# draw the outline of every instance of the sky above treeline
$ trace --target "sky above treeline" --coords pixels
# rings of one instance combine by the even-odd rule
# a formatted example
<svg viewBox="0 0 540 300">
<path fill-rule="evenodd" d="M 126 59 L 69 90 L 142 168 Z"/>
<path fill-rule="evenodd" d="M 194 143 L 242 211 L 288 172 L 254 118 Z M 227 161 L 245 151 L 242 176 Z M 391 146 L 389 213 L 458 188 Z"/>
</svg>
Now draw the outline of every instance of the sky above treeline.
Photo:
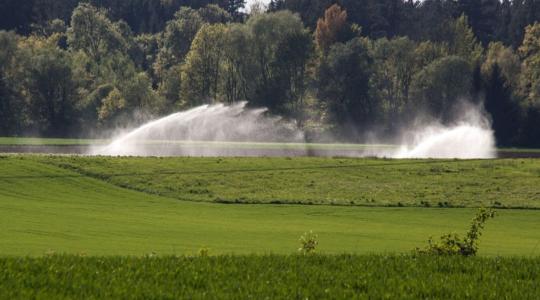
<svg viewBox="0 0 540 300">
<path fill-rule="evenodd" d="M 246 8 L 249 9 L 252 4 L 258 1 L 263 3 L 266 4 L 267 4 L 271 1 L 269 0 L 247 0 L 246 3 Z"/>
</svg>

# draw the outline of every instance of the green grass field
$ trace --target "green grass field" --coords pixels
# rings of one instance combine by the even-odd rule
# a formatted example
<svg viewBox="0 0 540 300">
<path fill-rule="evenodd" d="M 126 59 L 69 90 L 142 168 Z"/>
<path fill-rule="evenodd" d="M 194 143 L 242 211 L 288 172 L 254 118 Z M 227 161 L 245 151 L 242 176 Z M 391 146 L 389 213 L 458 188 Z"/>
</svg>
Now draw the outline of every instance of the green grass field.
<svg viewBox="0 0 540 300">
<path fill-rule="evenodd" d="M 165 158 L 58 157 L 36 156 L 25 159 L 74 171 L 125 188 L 182 200 L 228 203 L 254 203 L 323 204 L 369 206 L 478 207 L 482 206 L 516 208 L 540 208 L 540 160 L 531 159 L 477 160 L 407 160 L 320 158 Z"/>
<path fill-rule="evenodd" d="M 183 165 L 187 168 L 201 169 L 210 162 L 215 165 L 234 164 L 236 168 L 248 167 L 257 168 L 257 160 L 245 159 L 215 160 L 193 159 L 191 165 L 187 159 L 154 159 L 116 159 L 69 157 L 17 156 L 0 156 L 0 256 L 25 255 L 38 256 L 50 253 L 65 253 L 95 255 L 142 255 L 154 252 L 160 254 L 192 254 L 207 246 L 212 254 L 295 253 L 299 245 L 298 238 L 303 232 L 312 230 L 319 234 L 320 243 L 319 252 L 326 254 L 353 253 L 409 253 L 415 246 L 424 246 L 428 237 L 454 231 L 464 232 L 476 210 L 472 208 L 374 207 L 315 205 L 233 205 L 203 202 L 191 202 L 120 187 L 121 183 L 116 183 L 87 176 L 69 169 L 75 162 L 80 161 L 80 165 L 93 170 L 110 164 L 109 172 L 130 172 L 138 164 L 137 172 L 151 172 L 150 166 L 173 168 Z M 507 210 L 499 210 L 499 216 L 487 224 L 487 230 L 481 241 L 480 254 L 485 256 L 506 255 L 537 256 L 540 252 L 540 210 Z M 519 167 L 525 169 L 515 174 L 528 174 L 526 170 L 537 167 L 532 161 L 500 161 L 505 168 Z M 287 163 L 292 168 L 295 163 L 305 166 L 310 164 L 308 159 L 275 159 L 271 165 L 266 158 L 259 162 L 279 168 L 279 162 Z M 356 164 L 376 165 L 400 162 L 384 161 L 356 160 Z M 312 159 L 312 163 L 339 163 L 340 160 Z M 221 175 L 229 181 L 240 180 L 231 175 Z M 244 185 L 250 185 L 250 177 L 246 175 Z M 179 179 L 176 183 L 179 187 L 185 183 Z M 247 172 L 253 179 L 257 173 Z M 470 163 L 500 163 L 494 161 Z M 289 172 L 284 170 L 276 174 Z"/>
<path fill-rule="evenodd" d="M 0 298 L 7 299 L 123 299 L 127 298 L 134 299 L 537 299 L 540 292 L 540 259 L 506 258 L 414 257 L 390 256 L 274 256 L 171 257 L 148 257 L 144 258 L 122 257 L 94 257 L 56 256 L 41 258 L 0 258 Z"/>
<path fill-rule="evenodd" d="M 419 299 L 535 299 L 540 292 L 540 226 L 539 193 L 540 163 L 535 160 L 458 161 L 306 158 L 121 158 L 23 155 L 0 155 L 0 299 L 79 299 L 84 298 L 191 299 Z M 480 243 L 479 257 L 468 258 L 413 255 L 413 248 L 425 246 L 428 238 L 451 232 L 464 233 L 479 205 L 498 206 L 496 218 L 488 222 Z M 299 236 L 310 229 L 318 234 L 317 255 L 298 255 Z M 211 257 L 199 256 L 200 249 L 207 249 Z"/>
</svg>

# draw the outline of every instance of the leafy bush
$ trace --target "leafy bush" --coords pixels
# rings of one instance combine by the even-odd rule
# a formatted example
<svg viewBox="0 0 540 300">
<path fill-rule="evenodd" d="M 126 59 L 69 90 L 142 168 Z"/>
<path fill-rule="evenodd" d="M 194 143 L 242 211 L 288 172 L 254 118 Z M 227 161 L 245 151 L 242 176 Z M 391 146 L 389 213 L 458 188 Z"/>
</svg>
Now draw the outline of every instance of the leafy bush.
<svg viewBox="0 0 540 300">
<path fill-rule="evenodd" d="M 300 238 L 301 247 L 297 250 L 301 253 L 305 255 L 314 253 L 318 244 L 318 235 L 313 233 L 313 231 L 309 231 L 309 232 L 304 233 Z"/>
<path fill-rule="evenodd" d="M 454 233 L 442 235 L 439 242 L 434 242 L 431 237 L 428 241 L 428 246 L 424 249 L 417 248 L 416 252 L 420 254 L 443 255 L 451 255 L 474 256 L 478 253 L 478 240 L 482 233 L 482 230 L 486 221 L 491 218 L 495 218 L 495 210 L 481 208 L 471 222 L 470 228 L 465 237 L 466 238 L 461 238 L 458 234 Z"/>
<path fill-rule="evenodd" d="M 199 257 L 208 257 L 210 253 L 210 249 L 206 247 L 202 247 L 204 248 L 199 249 L 198 253 Z"/>
</svg>

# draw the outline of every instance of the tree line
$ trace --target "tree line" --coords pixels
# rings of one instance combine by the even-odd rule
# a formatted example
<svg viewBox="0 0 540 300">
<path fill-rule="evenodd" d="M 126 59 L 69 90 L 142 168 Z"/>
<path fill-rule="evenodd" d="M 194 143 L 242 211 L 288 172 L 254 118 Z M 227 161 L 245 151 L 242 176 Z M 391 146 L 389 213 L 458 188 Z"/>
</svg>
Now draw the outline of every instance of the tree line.
<svg viewBox="0 0 540 300">
<path fill-rule="evenodd" d="M 133 0 L 129 1 L 111 0 L 46 0 L 16 1 L 8 0 L 1 3 L 0 34 L 0 135 L 76 136 L 132 123 L 206 103 L 247 101 L 251 106 L 268 108 L 270 112 L 294 120 L 315 140 L 327 133 L 349 139 L 363 139 L 362 133 L 375 130 L 382 134 L 392 135 L 421 115 L 451 123 L 456 104 L 463 99 L 483 104 L 490 115 L 498 143 L 505 146 L 540 146 L 540 23 L 540 5 L 535 1 L 451 1 L 357 0 L 353 1 L 307 0 L 272 0 L 267 11 L 253 9 L 248 15 L 243 11 L 244 1 Z"/>
</svg>

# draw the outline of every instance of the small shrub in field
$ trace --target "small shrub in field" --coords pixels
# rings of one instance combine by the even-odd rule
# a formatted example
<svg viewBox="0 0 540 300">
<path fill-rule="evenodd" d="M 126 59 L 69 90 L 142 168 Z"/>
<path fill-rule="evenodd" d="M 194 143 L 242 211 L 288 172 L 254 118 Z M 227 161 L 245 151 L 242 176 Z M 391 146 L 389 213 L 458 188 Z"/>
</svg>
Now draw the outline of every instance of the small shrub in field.
<svg viewBox="0 0 540 300">
<path fill-rule="evenodd" d="M 210 252 L 209 248 L 205 247 L 204 247 L 200 249 L 199 248 L 198 255 L 201 257 L 208 257 Z"/>
<path fill-rule="evenodd" d="M 443 255 L 451 255 L 474 256 L 478 253 L 478 240 L 482 233 L 481 231 L 484 227 L 485 222 L 489 219 L 495 217 L 495 212 L 490 209 L 481 208 L 472 221 L 469 230 L 464 238 L 461 238 L 457 233 L 448 234 L 441 236 L 440 241 L 436 242 L 431 238 L 428 241 L 428 246 L 424 249 L 417 248 L 416 252 L 420 254 Z"/>
<path fill-rule="evenodd" d="M 318 235 L 313 233 L 313 231 L 309 231 L 309 232 L 304 233 L 300 238 L 301 247 L 297 250 L 301 253 L 305 255 L 314 253 L 318 244 Z"/>
</svg>

